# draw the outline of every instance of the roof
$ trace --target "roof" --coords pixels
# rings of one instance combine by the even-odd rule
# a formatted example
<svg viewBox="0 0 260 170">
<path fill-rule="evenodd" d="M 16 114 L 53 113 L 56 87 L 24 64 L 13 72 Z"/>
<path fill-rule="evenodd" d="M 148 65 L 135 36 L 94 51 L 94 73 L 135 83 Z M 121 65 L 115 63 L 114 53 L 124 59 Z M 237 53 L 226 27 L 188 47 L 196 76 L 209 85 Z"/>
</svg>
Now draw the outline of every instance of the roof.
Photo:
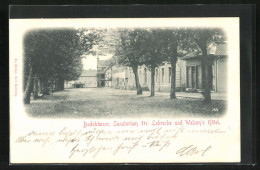
<svg viewBox="0 0 260 170">
<path fill-rule="evenodd" d="M 183 60 L 190 59 L 194 59 L 199 58 L 197 57 L 201 55 L 201 53 L 197 52 L 192 52 L 186 55 L 181 58 Z"/>
<path fill-rule="evenodd" d="M 218 56 L 223 55 L 227 55 L 227 46 L 225 42 L 220 42 L 222 43 L 211 43 L 208 47 L 208 54 L 216 55 Z"/>
<path fill-rule="evenodd" d="M 97 74 L 97 70 L 83 70 L 81 74 L 81 77 L 94 76 L 98 75 Z"/>
<path fill-rule="evenodd" d="M 207 50 L 208 50 L 207 52 L 209 56 L 213 57 L 220 56 L 227 56 L 227 46 L 225 42 L 220 43 L 216 43 L 214 42 L 209 45 Z M 199 59 L 201 57 L 202 53 L 200 52 L 193 52 L 183 57 L 182 56 L 182 60 Z"/>
<path fill-rule="evenodd" d="M 215 56 L 216 55 L 227 55 L 227 48 L 226 44 L 219 44 L 217 48 Z"/>
</svg>

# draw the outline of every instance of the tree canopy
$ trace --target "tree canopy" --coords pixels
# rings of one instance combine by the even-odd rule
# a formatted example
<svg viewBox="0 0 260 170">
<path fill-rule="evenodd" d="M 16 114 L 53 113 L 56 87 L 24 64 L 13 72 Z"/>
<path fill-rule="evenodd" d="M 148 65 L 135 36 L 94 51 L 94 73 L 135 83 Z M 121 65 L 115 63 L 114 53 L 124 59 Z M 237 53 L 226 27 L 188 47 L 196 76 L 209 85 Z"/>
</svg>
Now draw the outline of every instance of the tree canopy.
<svg viewBox="0 0 260 170">
<path fill-rule="evenodd" d="M 25 82 L 24 84 L 28 87 L 24 87 L 26 94 L 27 99 L 30 92 L 31 83 L 26 81 L 32 81 L 32 77 L 37 78 L 41 81 L 46 81 L 49 79 L 61 80 L 61 84 L 65 80 L 72 80 L 76 79 L 80 76 L 83 67 L 82 62 L 82 58 L 84 54 L 90 53 L 92 48 L 98 41 L 100 37 L 96 30 L 77 29 L 46 29 L 42 30 L 32 30 L 27 32 L 24 37 L 24 72 Z"/>
<path fill-rule="evenodd" d="M 77 78 L 80 74 L 83 66 L 81 62 L 82 56 L 90 50 L 97 40 L 98 36 L 92 32 L 86 34 L 86 30 L 82 30 L 68 29 L 60 30 L 37 30 L 28 32 L 25 36 L 24 43 L 24 50 L 25 62 L 29 64 L 34 67 L 34 73 L 38 76 L 44 78 L 52 78 L 57 77 L 61 78 L 65 80 L 72 80 Z"/>
<path fill-rule="evenodd" d="M 195 29 L 189 29 L 189 34 L 190 36 L 194 41 L 197 45 L 197 48 L 200 50 L 201 54 L 202 74 L 202 85 L 204 90 L 203 94 L 204 98 L 204 103 L 210 103 L 211 101 L 211 92 L 210 94 L 211 87 L 210 83 L 212 78 L 212 76 L 210 73 L 211 68 L 210 61 L 211 63 L 211 58 L 208 54 L 208 45 L 213 42 L 221 42 L 226 41 L 227 38 L 225 33 L 222 29 L 218 28 L 197 28 Z"/>
</svg>

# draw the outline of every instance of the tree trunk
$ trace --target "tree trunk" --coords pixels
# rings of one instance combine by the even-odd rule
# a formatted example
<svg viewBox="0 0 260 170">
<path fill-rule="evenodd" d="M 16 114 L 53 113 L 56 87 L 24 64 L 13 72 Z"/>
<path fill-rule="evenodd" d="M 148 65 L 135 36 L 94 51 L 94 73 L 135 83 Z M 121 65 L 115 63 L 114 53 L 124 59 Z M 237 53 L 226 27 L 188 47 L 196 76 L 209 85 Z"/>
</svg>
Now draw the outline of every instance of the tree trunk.
<svg viewBox="0 0 260 170">
<path fill-rule="evenodd" d="M 211 66 L 210 65 L 206 65 L 205 72 L 205 76 L 206 80 L 205 83 L 206 87 L 205 85 L 204 99 L 204 103 L 206 103 L 206 104 L 211 102 L 211 88 L 210 84 L 211 80 L 209 79 L 211 79 L 210 70 L 209 70 Z"/>
<path fill-rule="evenodd" d="M 38 83 L 39 88 L 38 91 L 39 89 L 38 93 L 41 94 L 42 94 L 42 80 L 40 79 L 39 78 Z"/>
<path fill-rule="evenodd" d="M 211 75 L 209 74 L 210 72 L 209 70 L 211 66 L 209 61 L 211 60 L 207 54 L 207 42 L 209 38 L 210 34 L 209 30 L 205 29 L 207 30 L 200 30 L 198 36 L 199 34 L 199 39 L 197 39 L 197 46 L 198 44 L 202 52 L 202 57 L 201 61 L 202 67 L 202 86 L 204 90 L 203 94 L 204 98 L 204 103 L 207 104 L 211 102 L 211 98 L 210 89 L 211 91 L 210 83 Z"/>
<path fill-rule="evenodd" d="M 155 74 L 155 67 L 152 67 L 151 70 L 151 92 L 150 97 L 154 96 L 155 94 L 155 82 L 154 78 Z"/>
<path fill-rule="evenodd" d="M 42 91 L 43 95 L 49 95 L 48 86 L 47 88 L 48 84 L 48 80 L 47 79 L 43 79 L 43 85 L 42 83 L 43 87 L 43 90 Z"/>
<path fill-rule="evenodd" d="M 59 78 L 55 80 L 56 84 L 55 82 L 56 86 L 55 84 L 56 88 L 56 91 L 59 91 L 64 90 L 64 80 L 60 78 Z"/>
<path fill-rule="evenodd" d="M 59 86 L 58 79 L 55 79 L 53 85 L 55 86 L 54 90 L 55 88 L 55 91 L 59 91 Z"/>
<path fill-rule="evenodd" d="M 60 79 L 60 90 L 64 90 L 64 80 L 62 79 Z"/>
<path fill-rule="evenodd" d="M 24 70 L 24 74 L 23 85 L 23 92 L 25 92 L 27 85 L 28 78 L 26 73 L 25 72 Z"/>
<path fill-rule="evenodd" d="M 210 70 L 209 70 L 211 66 L 209 63 L 209 59 L 208 56 L 203 56 L 202 61 L 202 73 L 203 83 L 204 93 L 203 91 L 204 98 L 203 102 L 206 104 L 210 103 L 211 101 L 211 95 L 210 78 L 211 80 Z"/>
<path fill-rule="evenodd" d="M 24 98 L 24 104 L 30 104 L 30 98 L 32 90 L 33 80 L 33 69 L 31 65 L 29 75 L 27 81 L 25 90 L 23 100 Z"/>
<path fill-rule="evenodd" d="M 34 78 L 34 82 L 33 93 L 33 99 L 36 100 L 38 99 L 38 82 L 37 78 Z"/>
<path fill-rule="evenodd" d="M 141 95 L 142 94 L 142 90 L 139 79 L 138 72 L 138 66 L 136 67 L 132 67 L 135 77 L 136 86 L 137 94 L 137 95 Z"/>
<path fill-rule="evenodd" d="M 172 67 L 171 72 L 171 86 L 170 99 L 176 99 L 176 60 L 172 60 L 171 63 L 171 69 Z"/>
</svg>

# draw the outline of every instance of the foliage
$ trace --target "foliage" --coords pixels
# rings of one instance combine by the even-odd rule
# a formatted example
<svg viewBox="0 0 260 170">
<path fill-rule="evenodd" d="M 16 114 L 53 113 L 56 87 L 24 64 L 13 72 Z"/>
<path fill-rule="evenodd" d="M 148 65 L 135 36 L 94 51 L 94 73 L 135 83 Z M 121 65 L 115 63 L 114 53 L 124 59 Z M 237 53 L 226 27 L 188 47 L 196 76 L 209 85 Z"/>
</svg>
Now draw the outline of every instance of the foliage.
<svg viewBox="0 0 260 170">
<path fill-rule="evenodd" d="M 207 55 L 207 51 L 206 51 L 209 44 L 213 42 L 217 42 L 217 43 L 226 41 L 227 39 L 225 32 L 220 28 L 189 28 L 191 29 L 187 29 L 188 34 L 191 39 L 197 44 L 197 48 L 204 56 Z"/>
<path fill-rule="evenodd" d="M 154 29 L 147 29 L 144 34 L 145 34 L 145 41 L 142 45 L 142 53 L 144 57 L 144 63 L 149 69 L 155 68 L 159 66 L 165 61 L 167 61 L 166 56 L 167 42 L 165 41 L 166 35 L 165 33 L 164 35 L 164 30 Z"/>
<path fill-rule="evenodd" d="M 139 81 L 138 70 L 138 66 L 143 65 L 144 63 L 142 52 L 143 48 L 144 40 L 144 30 L 140 29 L 120 29 L 122 30 L 118 30 L 119 34 L 119 40 L 115 50 L 116 62 L 120 65 L 128 66 L 132 68 L 135 76 L 135 80 L 137 92 L 138 95 L 142 93 L 142 89 Z"/>
<path fill-rule="evenodd" d="M 210 94 L 211 87 L 210 83 L 212 78 L 212 76 L 210 73 L 211 68 L 210 61 L 211 63 L 211 58 L 208 54 L 208 45 L 213 42 L 222 42 L 226 40 L 227 38 L 223 30 L 219 28 L 199 28 L 195 29 L 190 29 L 189 32 L 190 36 L 196 43 L 201 53 L 202 73 L 202 85 L 204 90 L 203 94 L 204 98 L 204 103 L 206 103 L 206 104 L 211 102 L 211 92 Z"/>
<path fill-rule="evenodd" d="M 24 46 L 25 66 L 27 69 L 25 69 L 25 75 L 26 73 L 30 64 L 34 69 L 34 73 L 41 78 L 54 78 L 58 77 L 65 80 L 71 80 L 77 78 L 80 74 L 83 67 L 81 61 L 83 55 L 90 51 L 92 47 L 98 39 L 98 35 L 93 31 L 86 30 L 64 29 L 52 29 L 48 30 L 36 30 L 28 32 L 25 36 L 24 41 Z"/>
<path fill-rule="evenodd" d="M 144 40 L 144 30 L 140 29 L 122 29 L 117 31 L 119 31 L 119 41 L 116 47 L 115 53 L 116 59 L 118 64 L 126 66 L 135 67 L 136 67 L 139 65 L 143 65 L 144 63 L 144 61 L 142 57 L 142 52 L 143 48 L 142 47 Z"/>
<path fill-rule="evenodd" d="M 91 52 L 91 49 L 99 39 L 99 37 L 95 30 L 75 29 L 45 29 L 43 30 L 32 30 L 27 32 L 24 37 L 24 97 L 24 103 L 29 105 L 30 101 L 30 97 L 32 90 L 32 86 L 34 90 L 34 98 L 37 99 L 38 93 L 38 89 L 44 94 L 49 94 L 48 85 L 49 87 L 51 82 L 52 90 L 53 91 L 54 84 L 56 90 L 64 90 L 64 80 L 71 80 L 76 79 L 80 76 L 83 67 L 82 62 L 82 58 L 84 54 Z M 37 84 L 39 84 L 39 89 Z"/>
</svg>

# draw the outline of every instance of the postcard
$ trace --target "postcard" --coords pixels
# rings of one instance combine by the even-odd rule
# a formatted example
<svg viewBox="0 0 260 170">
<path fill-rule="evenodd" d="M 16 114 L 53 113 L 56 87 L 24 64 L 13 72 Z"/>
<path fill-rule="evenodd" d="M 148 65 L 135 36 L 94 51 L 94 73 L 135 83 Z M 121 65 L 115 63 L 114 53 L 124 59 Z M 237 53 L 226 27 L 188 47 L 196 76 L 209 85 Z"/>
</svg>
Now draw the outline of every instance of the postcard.
<svg viewBox="0 0 260 170">
<path fill-rule="evenodd" d="M 10 109 L 10 164 L 23 163 L 228 163 L 241 161 L 240 114 L 240 56 L 239 17 L 218 17 L 202 18 L 97 18 L 51 19 L 9 19 Z"/>
</svg>

